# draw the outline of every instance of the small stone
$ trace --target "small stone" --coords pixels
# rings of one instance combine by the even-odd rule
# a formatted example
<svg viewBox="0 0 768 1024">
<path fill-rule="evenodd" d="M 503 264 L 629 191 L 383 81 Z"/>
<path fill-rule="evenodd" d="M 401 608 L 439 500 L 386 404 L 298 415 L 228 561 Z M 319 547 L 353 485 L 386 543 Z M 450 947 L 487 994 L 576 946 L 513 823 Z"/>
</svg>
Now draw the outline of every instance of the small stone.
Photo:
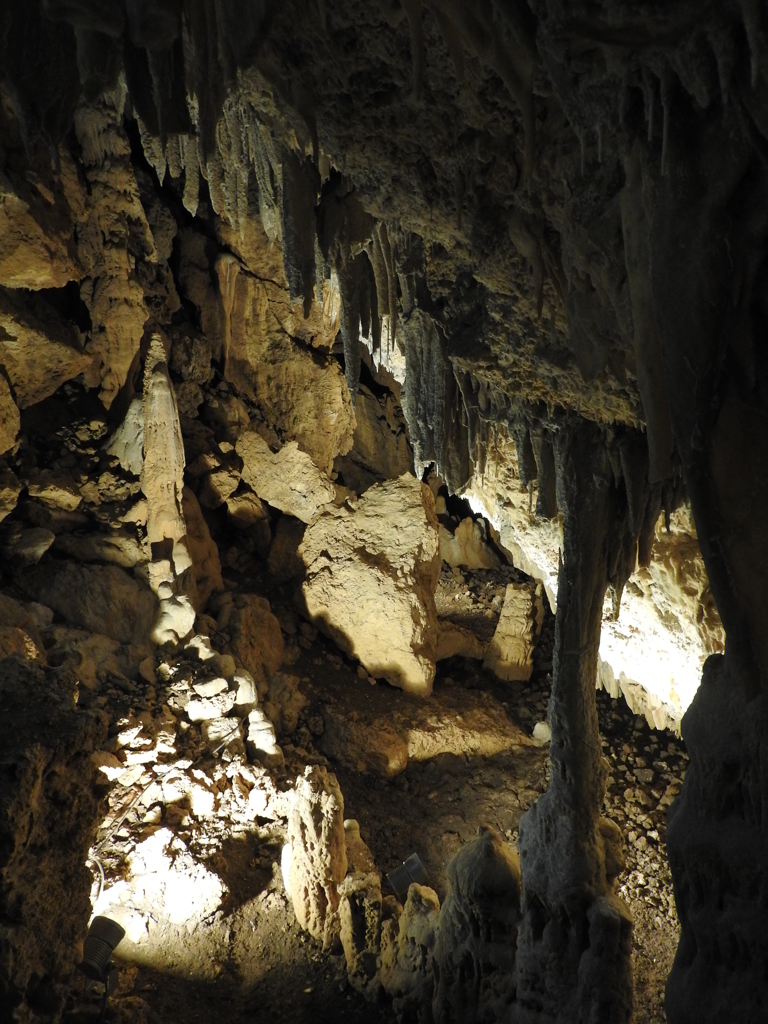
<svg viewBox="0 0 768 1024">
<path fill-rule="evenodd" d="M 368 678 L 368 673 L 365 668 L 360 664 L 357 669 L 357 674 L 360 679 L 365 680 Z"/>
<path fill-rule="evenodd" d="M 547 745 L 551 740 L 551 730 L 549 724 L 546 722 L 541 721 L 534 726 L 533 733 L 533 740 L 539 745 Z"/>
<path fill-rule="evenodd" d="M 198 696 L 205 698 L 210 698 L 227 690 L 228 686 L 226 679 L 220 677 L 200 683 L 193 684 L 193 689 Z"/>
</svg>

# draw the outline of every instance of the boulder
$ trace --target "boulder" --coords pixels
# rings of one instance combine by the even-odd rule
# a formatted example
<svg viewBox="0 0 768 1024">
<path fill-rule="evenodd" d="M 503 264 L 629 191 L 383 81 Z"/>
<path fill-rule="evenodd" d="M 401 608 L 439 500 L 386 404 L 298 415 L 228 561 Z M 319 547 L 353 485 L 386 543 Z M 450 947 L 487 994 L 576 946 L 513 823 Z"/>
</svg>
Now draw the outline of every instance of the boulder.
<svg viewBox="0 0 768 1024">
<path fill-rule="evenodd" d="M 103 685 L 112 685 L 115 679 L 126 680 L 139 680 L 141 662 L 150 655 L 151 648 L 148 644 L 121 643 L 107 636 L 74 627 L 57 624 L 48 627 L 45 631 L 45 640 L 48 646 L 47 652 L 53 664 L 71 667 L 75 672 L 80 684 L 91 690 L 97 690 Z"/>
<path fill-rule="evenodd" d="M 7 529 L 3 529 L 0 542 L 0 549 L 5 559 L 21 566 L 29 566 L 37 564 L 56 539 L 54 533 L 41 527 L 25 528 L 16 520 Z"/>
<path fill-rule="evenodd" d="M 93 356 L 83 349 L 78 332 L 39 296 L 28 297 L 0 288 L 0 365 L 3 365 L 13 388 L 16 402 L 21 409 L 37 403 L 54 394 L 61 384 L 79 375 L 93 363 Z"/>
<path fill-rule="evenodd" d="M 418 695 L 429 695 L 434 677 L 438 630 L 434 596 L 440 569 L 438 545 L 438 528 L 431 491 L 408 473 L 398 479 L 370 487 L 354 509 L 349 506 L 324 508 L 309 524 L 299 551 L 308 572 L 302 590 L 308 614 L 348 655 L 359 660 L 370 674 Z"/>
<path fill-rule="evenodd" d="M 335 776 L 321 767 L 311 765 L 297 780 L 288 820 L 287 841 L 282 853 L 282 870 L 286 891 L 291 900 L 300 927 L 322 942 L 325 949 L 330 949 L 339 934 L 338 908 L 339 904 L 339 887 L 347 873 L 347 864 L 342 795 Z"/>
<path fill-rule="evenodd" d="M 251 594 L 232 594 L 227 592 L 212 600 L 210 610 L 216 615 L 219 628 L 230 635 L 230 643 L 227 648 L 251 675 L 260 689 L 266 690 L 268 686 L 267 677 L 276 672 L 283 660 L 284 650 L 283 636 L 277 618 L 273 615 L 267 599 Z"/>
<path fill-rule="evenodd" d="M 144 563 L 149 559 L 144 546 L 135 533 L 127 529 L 117 529 L 102 533 L 89 532 L 85 533 L 62 533 L 57 536 L 54 543 L 55 550 L 73 559 L 89 562 L 106 562 L 126 568 L 131 568 Z"/>
<path fill-rule="evenodd" d="M 236 451 L 243 461 L 242 479 L 262 500 L 307 524 L 318 509 L 335 499 L 335 488 L 327 475 L 319 470 L 308 454 L 300 450 L 296 442 L 290 442 L 274 454 L 264 439 L 254 431 L 247 431 L 237 440 Z"/>
<path fill-rule="evenodd" d="M 483 659 L 485 666 L 503 680 L 528 680 L 533 667 L 533 653 L 540 634 L 544 614 L 542 586 L 526 579 L 521 573 L 509 566 L 501 566 L 496 569 L 451 569 L 443 566 L 436 594 L 436 605 L 439 623 L 438 660 L 455 656 Z"/>
<path fill-rule="evenodd" d="M 496 629 L 486 652 L 484 666 L 492 671 L 498 678 L 509 681 L 527 681 L 531 676 L 533 669 L 533 654 L 543 620 L 544 609 L 541 585 L 507 584 L 504 602 Z"/>
<path fill-rule="evenodd" d="M 35 600 L 47 605 L 60 615 L 66 622 L 109 637 L 122 643 L 144 643 L 148 639 L 157 609 L 155 597 L 147 587 L 116 566 L 79 564 L 71 561 L 51 561 L 21 572 L 16 579 L 22 590 Z"/>
<path fill-rule="evenodd" d="M 79 507 L 82 501 L 82 496 L 79 488 L 72 477 L 66 473 L 55 469 L 34 469 L 29 472 L 24 479 L 30 497 L 35 498 L 50 508 L 67 512 L 73 512 Z"/>
<path fill-rule="evenodd" d="M 267 559 L 267 567 L 270 574 L 277 582 L 286 582 L 290 580 L 301 580 L 304 575 L 304 564 L 298 552 L 303 539 L 306 527 L 304 523 L 290 516 L 282 516 L 278 521 Z"/>
</svg>

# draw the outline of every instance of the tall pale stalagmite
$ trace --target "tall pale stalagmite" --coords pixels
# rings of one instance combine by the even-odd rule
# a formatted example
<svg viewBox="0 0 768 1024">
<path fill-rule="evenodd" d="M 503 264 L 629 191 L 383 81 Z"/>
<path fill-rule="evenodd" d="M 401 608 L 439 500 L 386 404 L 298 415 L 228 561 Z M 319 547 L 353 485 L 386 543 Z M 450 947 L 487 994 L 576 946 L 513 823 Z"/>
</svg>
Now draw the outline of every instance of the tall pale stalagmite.
<svg viewBox="0 0 768 1024">
<path fill-rule="evenodd" d="M 182 507 L 184 463 L 184 450 L 175 396 L 168 372 L 166 353 L 160 333 L 153 333 L 145 365 L 143 401 L 144 435 L 144 460 L 141 477 L 142 489 L 147 499 L 147 535 L 152 555 L 149 571 L 150 584 L 160 600 L 160 608 L 153 635 L 156 643 L 180 640 L 192 630 L 195 614 L 192 600 L 194 584 L 190 569 L 192 564 L 186 541 L 186 528 Z"/>
</svg>

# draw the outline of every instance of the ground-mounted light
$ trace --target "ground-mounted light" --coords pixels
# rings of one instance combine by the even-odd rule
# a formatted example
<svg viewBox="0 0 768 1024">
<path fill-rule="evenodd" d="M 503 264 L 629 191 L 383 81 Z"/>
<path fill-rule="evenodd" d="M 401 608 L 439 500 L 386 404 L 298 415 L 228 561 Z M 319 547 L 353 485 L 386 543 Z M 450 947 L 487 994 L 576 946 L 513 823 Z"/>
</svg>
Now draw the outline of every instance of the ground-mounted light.
<svg viewBox="0 0 768 1024">
<path fill-rule="evenodd" d="M 117 968 L 110 957 L 125 935 L 125 930 L 118 923 L 104 916 L 97 916 L 92 921 L 84 943 L 83 956 L 80 968 L 89 979 L 104 984 L 103 1004 L 117 985 Z"/>
</svg>

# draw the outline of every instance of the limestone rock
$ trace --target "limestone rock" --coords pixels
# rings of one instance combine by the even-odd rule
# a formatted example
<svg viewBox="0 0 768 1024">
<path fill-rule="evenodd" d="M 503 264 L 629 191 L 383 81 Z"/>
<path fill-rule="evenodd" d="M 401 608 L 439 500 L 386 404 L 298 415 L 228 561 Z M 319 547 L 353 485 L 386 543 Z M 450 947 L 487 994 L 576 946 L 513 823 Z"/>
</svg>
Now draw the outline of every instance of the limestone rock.
<svg viewBox="0 0 768 1024">
<path fill-rule="evenodd" d="M 323 943 L 324 948 L 329 949 L 339 933 L 338 912 L 339 896 L 338 888 L 347 873 L 347 862 L 344 827 L 343 799 L 335 776 L 321 767 L 307 767 L 297 780 L 288 820 L 287 842 L 283 852 L 283 875 L 287 894 L 291 899 L 299 925 Z"/>
<path fill-rule="evenodd" d="M 96 690 L 105 685 L 112 685 L 115 679 L 126 680 L 138 680 L 140 676 L 140 666 L 151 650 L 148 644 L 122 643 L 104 635 L 69 626 L 54 624 L 45 629 L 45 637 L 51 661 L 56 665 L 69 666 L 74 670 L 80 683 L 89 689 Z"/>
<path fill-rule="evenodd" d="M 412 470 L 412 460 L 407 440 L 407 428 L 403 414 L 392 395 L 379 399 L 364 385 L 359 385 L 354 412 L 356 423 L 352 448 L 347 454 L 336 459 L 333 467 L 342 474 L 345 484 L 357 494 L 361 494 L 374 483 L 396 478 Z"/>
<path fill-rule="evenodd" d="M 0 628 L 4 629 L 3 650 L 2 658 L 17 652 L 23 657 L 46 662 L 46 651 L 38 623 L 32 613 L 19 602 L 3 594 L 0 594 Z"/>
<path fill-rule="evenodd" d="M 107 453 L 116 456 L 123 470 L 137 477 L 141 475 L 143 463 L 144 426 L 143 409 L 143 403 L 141 397 L 136 397 L 131 401 L 123 421 L 115 431 L 106 449 Z"/>
<path fill-rule="evenodd" d="M 226 501 L 228 516 L 233 525 L 239 529 L 248 529 L 261 522 L 266 521 L 268 530 L 268 512 L 260 498 L 249 489 L 243 489 L 228 497 Z"/>
<path fill-rule="evenodd" d="M 0 958 L 5 966 L 0 976 L 0 1004 L 9 1012 L 13 1006 L 30 1021 L 39 1015 L 26 1007 L 26 997 L 35 993 L 35 979 L 46 978 L 46 1016 L 52 1020 L 60 1015 L 92 910 L 88 897 L 92 877 L 85 864 L 99 819 L 99 803 L 95 794 L 95 771 L 89 757 L 106 739 L 107 717 L 75 707 L 75 686 L 63 674 L 16 658 L 3 660 L 0 676 L 0 768 L 4 781 L 0 805 L 0 870 L 4 882 L 0 891 Z"/>
<path fill-rule="evenodd" d="M 533 654 L 543 620 L 543 601 L 541 587 L 508 584 L 499 621 L 485 656 L 484 666 L 492 671 L 499 678 L 505 680 L 527 681 L 531 676 L 533 669 Z"/>
<path fill-rule="evenodd" d="M 20 413 L 12 395 L 7 381 L 4 376 L 0 373 L 0 455 L 14 446 L 20 427 Z"/>
<path fill-rule="evenodd" d="M 362 839 L 358 822 L 353 819 L 344 821 L 345 840 L 348 864 L 348 871 L 339 888 L 340 901 L 339 906 L 340 935 L 346 961 L 348 977 L 353 987 L 363 990 L 375 976 L 380 945 L 381 917 L 381 877 L 370 850 Z"/>
<path fill-rule="evenodd" d="M 33 469 L 24 480 L 30 496 L 38 499 L 49 507 L 67 512 L 72 512 L 79 507 L 82 501 L 82 496 L 77 485 L 70 475 L 53 470 L 45 469 L 41 470 Z"/>
<path fill-rule="evenodd" d="M 324 732 L 317 740 L 319 750 L 356 771 L 368 771 L 386 777 L 392 777 L 405 770 L 409 759 L 423 761 L 447 754 L 458 756 L 488 756 L 530 745 L 531 741 L 512 721 L 498 701 L 490 693 L 454 687 L 433 693 L 428 702 L 403 697 L 395 701 L 384 691 L 366 686 L 364 700 L 358 695 L 349 695 L 338 689 L 326 695 L 323 704 Z"/>
<path fill-rule="evenodd" d="M 252 431 L 247 431 L 237 440 L 236 451 L 243 461 L 242 479 L 261 499 L 307 524 L 318 509 L 335 499 L 335 489 L 328 477 L 317 468 L 310 456 L 300 450 L 296 442 L 290 442 L 274 454 L 260 435 Z"/>
<path fill-rule="evenodd" d="M 353 512 L 349 507 L 324 509 L 307 528 L 300 550 L 308 574 L 302 589 L 309 616 L 349 655 L 359 660 L 372 676 L 385 678 L 394 685 L 424 696 L 431 692 L 437 649 L 437 622 L 434 599 L 439 571 L 438 533 L 431 491 L 407 473 L 397 480 L 369 488 Z"/>
<path fill-rule="evenodd" d="M 199 504 L 192 490 L 184 486 L 182 494 L 182 508 L 186 529 L 186 543 L 192 562 L 192 570 L 195 582 L 194 605 L 197 611 L 205 608 L 211 594 L 223 590 L 221 567 L 217 545 L 213 540 Z"/>
<path fill-rule="evenodd" d="M 256 681 L 257 686 L 267 687 L 267 676 L 277 671 L 283 659 L 284 651 L 283 637 L 278 620 L 272 613 L 269 602 L 265 598 L 250 594 L 233 595 L 226 593 L 211 602 L 211 609 L 217 616 L 219 628 L 227 631 L 231 638 L 231 652 Z"/>
<path fill-rule="evenodd" d="M 132 568 L 148 561 L 148 555 L 143 545 L 135 534 L 126 529 L 119 529 L 103 533 L 90 532 L 81 534 L 75 533 L 62 533 L 57 536 L 54 545 L 55 549 L 73 559 L 89 562 L 106 562 L 126 568 Z"/>
<path fill-rule="evenodd" d="M 305 533 L 306 527 L 303 522 L 290 516 L 283 515 L 278 521 L 269 551 L 267 562 L 267 567 L 272 577 L 279 582 L 302 579 L 304 575 L 304 564 L 298 552 Z"/>
<path fill-rule="evenodd" d="M 203 478 L 199 496 L 200 505 L 210 509 L 216 509 L 226 502 L 239 486 L 241 478 L 242 462 L 233 451 L 220 460 L 216 459 L 217 464 Z"/>
<path fill-rule="evenodd" d="M 177 594 L 169 597 L 162 597 L 159 602 L 157 617 L 151 633 L 152 641 L 159 646 L 167 644 L 177 645 L 190 636 L 193 629 L 196 617 L 196 611 L 189 597 L 182 594 Z"/>
<path fill-rule="evenodd" d="M 22 488 L 21 483 L 4 460 L 0 458 L 0 523 L 15 508 Z M 3 388 L 0 382 L 0 390 Z"/>
<path fill-rule="evenodd" d="M 19 522 L 13 522 L 8 528 L 3 530 L 0 549 L 7 560 L 21 566 L 29 566 L 37 564 L 55 540 L 55 535 L 50 531 L 40 527 L 23 528 Z"/>
<path fill-rule="evenodd" d="M 244 403 L 234 395 L 224 393 L 210 396 L 206 399 L 202 410 L 201 417 L 213 430 L 217 440 L 222 440 L 235 443 L 239 436 L 250 426 L 250 415 Z"/>
<path fill-rule="evenodd" d="M 53 561 L 43 565 L 38 565 L 19 574 L 17 583 L 30 597 L 50 607 L 69 623 L 107 636 L 122 643 L 144 643 L 148 639 L 156 611 L 156 600 L 149 589 L 117 566 L 83 565 L 68 561 Z"/>
<path fill-rule="evenodd" d="M 24 299 L 13 293 L 0 288 L 0 365 L 3 365 L 13 388 L 16 402 L 22 409 L 39 402 L 53 394 L 62 383 L 79 375 L 93 363 L 93 356 L 84 350 L 76 330 L 39 297 Z"/>
<path fill-rule="evenodd" d="M 495 569 L 449 569 L 444 564 L 435 597 L 439 624 L 438 659 L 460 656 L 486 660 L 486 666 L 493 671 L 498 667 L 499 678 L 529 678 L 532 666 L 531 657 L 539 636 L 543 617 L 543 603 L 536 584 L 526 580 L 522 573 L 506 565 Z"/>
<path fill-rule="evenodd" d="M 500 558 L 487 542 L 481 521 L 466 517 L 457 527 L 453 535 L 442 525 L 440 529 L 440 552 L 442 560 L 451 566 L 461 566 L 471 569 L 496 569 L 501 563 Z"/>
<path fill-rule="evenodd" d="M 62 212 L 69 207 L 63 195 L 59 194 L 59 208 L 52 208 L 40 193 L 27 182 L 9 191 L 7 177 L 3 186 L 3 200 L 0 206 L 0 284 L 6 288 L 38 290 L 48 288 L 62 288 L 70 281 L 78 281 L 82 273 L 77 260 L 72 235 L 72 222 Z"/>
<path fill-rule="evenodd" d="M 277 734 L 281 736 L 293 733 L 297 727 L 299 714 L 307 705 L 308 701 L 299 688 L 299 677 L 292 674 L 278 671 L 270 674 L 269 686 L 264 698 L 264 710 L 275 727 Z"/>
<path fill-rule="evenodd" d="M 515 996 L 515 953 L 520 912 L 521 882 L 519 856 L 497 834 L 482 827 L 478 838 L 464 847 L 450 862 L 447 869 L 449 891 L 439 916 L 432 962 L 435 985 L 432 1007 L 435 1020 L 445 1024 L 475 1024 L 480 1021 L 508 1019 Z"/>
<path fill-rule="evenodd" d="M 412 1020 L 424 1024 L 429 1020 L 433 993 L 432 957 L 435 944 L 435 932 L 440 910 L 438 895 L 429 887 L 411 883 L 405 905 L 398 917 L 391 917 L 383 921 L 381 931 L 381 954 L 379 978 L 384 989 L 391 998 L 399 1020 Z"/>
<path fill-rule="evenodd" d="M 248 714 L 247 739 L 247 749 L 250 756 L 269 767 L 282 764 L 284 760 L 282 752 L 276 741 L 275 729 L 272 723 L 261 709 L 255 708 Z"/>
</svg>

